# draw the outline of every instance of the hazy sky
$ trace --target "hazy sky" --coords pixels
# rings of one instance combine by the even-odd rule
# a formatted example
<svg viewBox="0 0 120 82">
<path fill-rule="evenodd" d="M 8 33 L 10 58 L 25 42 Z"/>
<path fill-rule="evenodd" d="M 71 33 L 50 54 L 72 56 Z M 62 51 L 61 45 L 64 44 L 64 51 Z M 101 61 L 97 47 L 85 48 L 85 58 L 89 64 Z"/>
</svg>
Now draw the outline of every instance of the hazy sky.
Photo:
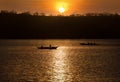
<svg viewBox="0 0 120 82">
<path fill-rule="evenodd" d="M 35 12 L 41 12 L 54 14 L 59 12 L 57 10 L 57 5 L 60 3 L 65 3 L 66 9 L 68 11 L 64 12 L 69 14 L 74 13 L 79 13 L 94 12 L 118 12 L 119 14 L 120 10 L 120 0 L 0 0 L 0 10 L 14 10 L 20 12 L 26 11 Z"/>
</svg>

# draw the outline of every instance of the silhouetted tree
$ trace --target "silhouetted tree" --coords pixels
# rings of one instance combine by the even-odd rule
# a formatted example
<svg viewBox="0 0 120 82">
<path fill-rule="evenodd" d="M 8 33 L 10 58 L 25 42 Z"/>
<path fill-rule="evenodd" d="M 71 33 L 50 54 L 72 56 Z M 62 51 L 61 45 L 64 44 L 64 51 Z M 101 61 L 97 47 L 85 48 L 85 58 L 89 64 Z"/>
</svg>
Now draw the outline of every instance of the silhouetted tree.
<svg viewBox="0 0 120 82">
<path fill-rule="evenodd" d="M 96 16 L 96 14 L 94 13 L 87 13 L 86 16 Z"/>
<path fill-rule="evenodd" d="M 40 16 L 46 16 L 45 13 L 40 13 Z"/>
<path fill-rule="evenodd" d="M 117 13 L 115 13 L 114 16 L 119 16 L 119 14 Z"/>
<path fill-rule="evenodd" d="M 2 15 L 10 13 L 6 10 L 1 10 L 1 12 L 0 12 Z"/>
<path fill-rule="evenodd" d="M 29 11 L 25 12 L 23 12 L 19 15 L 23 15 L 30 16 L 31 15 Z"/>
<path fill-rule="evenodd" d="M 17 12 L 13 10 L 9 12 L 9 13 L 14 15 L 18 13 Z"/>
<path fill-rule="evenodd" d="M 32 14 L 35 16 L 39 16 L 39 14 L 40 13 L 36 12 Z"/>
<path fill-rule="evenodd" d="M 77 16 L 74 14 L 69 15 L 72 17 Z"/>
</svg>

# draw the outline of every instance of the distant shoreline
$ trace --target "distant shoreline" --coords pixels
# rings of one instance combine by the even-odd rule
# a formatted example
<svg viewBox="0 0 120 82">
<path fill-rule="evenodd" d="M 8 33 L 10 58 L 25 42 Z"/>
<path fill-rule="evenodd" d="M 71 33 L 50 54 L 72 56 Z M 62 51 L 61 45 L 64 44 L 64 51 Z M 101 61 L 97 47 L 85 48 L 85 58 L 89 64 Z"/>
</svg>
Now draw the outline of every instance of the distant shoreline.
<svg viewBox="0 0 120 82">
<path fill-rule="evenodd" d="M 119 15 L 101 16 L 64 16 L 34 16 L 28 15 L 6 14 L 0 14 L 0 39 L 120 39 L 120 17 Z"/>
</svg>

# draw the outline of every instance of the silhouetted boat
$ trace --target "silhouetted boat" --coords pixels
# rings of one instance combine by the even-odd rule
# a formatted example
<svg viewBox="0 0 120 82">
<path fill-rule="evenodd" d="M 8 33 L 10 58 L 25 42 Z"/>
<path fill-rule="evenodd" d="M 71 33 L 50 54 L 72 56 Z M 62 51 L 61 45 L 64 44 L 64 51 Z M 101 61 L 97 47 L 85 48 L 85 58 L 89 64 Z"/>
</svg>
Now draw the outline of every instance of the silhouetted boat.
<svg viewBox="0 0 120 82">
<path fill-rule="evenodd" d="M 91 43 L 87 42 L 89 43 L 80 43 L 80 45 L 89 45 L 91 46 L 100 45 L 96 43 Z"/>
<path fill-rule="evenodd" d="M 49 47 L 45 47 L 41 46 L 37 48 L 39 49 L 57 49 L 57 47 L 52 47 L 51 44 Z"/>
</svg>

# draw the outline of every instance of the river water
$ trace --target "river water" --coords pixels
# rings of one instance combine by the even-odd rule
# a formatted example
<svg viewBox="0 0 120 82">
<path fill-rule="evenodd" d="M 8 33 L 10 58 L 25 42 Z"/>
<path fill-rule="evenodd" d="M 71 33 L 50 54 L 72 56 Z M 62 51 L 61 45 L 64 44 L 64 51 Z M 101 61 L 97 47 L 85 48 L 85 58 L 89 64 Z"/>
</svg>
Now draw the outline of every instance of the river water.
<svg viewBox="0 0 120 82">
<path fill-rule="evenodd" d="M 0 82 L 120 82 L 120 39 L 73 39 L 75 40 L 67 39 L 62 39 L 64 40 L 59 39 L 31 40 L 12 40 L 8 39 L 10 40 L 0 40 Z M 53 46 L 58 46 L 58 48 L 54 50 L 50 50 L 38 49 L 36 48 L 41 45 L 45 46 L 49 46 L 50 44 Z M 101 45 L 91 46 L 87 46 L 81 45 L 79 44 L 83 42 L 85 43 L 88 42 L 95 42 L 99 44 Z"/>
</svg>

